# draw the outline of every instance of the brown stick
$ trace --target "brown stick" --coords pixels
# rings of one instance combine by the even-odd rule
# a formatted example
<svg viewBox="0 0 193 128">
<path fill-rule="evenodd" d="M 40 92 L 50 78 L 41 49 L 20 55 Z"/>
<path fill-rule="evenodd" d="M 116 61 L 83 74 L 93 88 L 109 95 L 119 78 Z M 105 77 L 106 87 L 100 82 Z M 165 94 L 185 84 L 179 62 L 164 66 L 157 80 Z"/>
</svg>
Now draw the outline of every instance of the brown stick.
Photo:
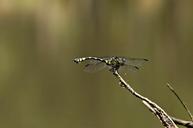
<svg viewBox="0 0 193 128">
<path fill-rule="evenodd" d="M 161 121 L 162 125 L 166 128 L 178 128 L 169 115 L 160 107 L 158 105 L 147 98 L 143 96 L 138 93 L 126 82 L 125 81 L 120 75 L 116 69 L 115 71 L 113 71 L 114 76 L 118 79 L 119 79 L 120 83 L 120 85 L 126 89 L 130 92 L 133 94 L 131 95 L 133 95 L 139 99 L 142 100 L 142 101 L 146 107 L 148 107 L 149 110 L 156 115 L 159 120 Z"/>
</svg>

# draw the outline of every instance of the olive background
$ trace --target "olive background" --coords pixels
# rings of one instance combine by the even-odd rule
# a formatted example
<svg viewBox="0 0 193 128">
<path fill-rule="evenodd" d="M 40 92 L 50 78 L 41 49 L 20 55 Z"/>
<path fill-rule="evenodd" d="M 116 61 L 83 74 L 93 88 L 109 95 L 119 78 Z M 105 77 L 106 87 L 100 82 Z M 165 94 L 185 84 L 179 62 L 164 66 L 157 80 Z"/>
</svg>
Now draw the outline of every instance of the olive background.
<svg viewBox="0 0 193 128">
<path fill-rule="evenodd" d="M 129 72 L 123 76 L 125 79 L 136 91 L 154 101 L 159 105 L 170 115 L 184 119 L 189 119 L 185 110 L 176 98 L 166 86 L 166 83 L 170 83 L 186 103 L 193 113 L 193 96 L 192 92 L 193 86 L 193 8 L 193 0 L 187 0 L 180 1 L 176 0 L 1 0 L 0 3 L 0 127 L 5 128 L 110 128 L 145 127 L 143 128 L 163 127 L 159 121 L 143 104 L 124 89 L 118 85 L 118 81 L 109 71 L 105 70 L 91 74 L 83 71 L 83 65 L 77 65 L 72 60 L 77 57 L 88 56 L 119 56 L 145 58 L 150 60 L 137 72 Z"/>
</svg>

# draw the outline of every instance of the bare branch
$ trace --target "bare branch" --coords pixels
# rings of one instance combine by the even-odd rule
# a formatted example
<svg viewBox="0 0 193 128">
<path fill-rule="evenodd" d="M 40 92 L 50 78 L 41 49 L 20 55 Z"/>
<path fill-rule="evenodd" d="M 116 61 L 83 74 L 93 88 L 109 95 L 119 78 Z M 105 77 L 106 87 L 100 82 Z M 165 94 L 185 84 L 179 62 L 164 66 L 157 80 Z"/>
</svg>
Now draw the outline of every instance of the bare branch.
<svg viewBox="0 0 193 128">
<path fill-rule="evenodd" d="M 158 105 L 147 98 L 143 96 L 138 93 L 126 82 L 125 81 L 120 75 L 117 70 L 114 70 L 113 73 L 119 80 L 121 87 L 123 87 L 133 94 L 136 97 L 141 100 L 142 100 L 142 101 L 146 106 L 147 107 L 148 107 L 150 111 L 156 115 L 161 122 L 164 127 L 167 128 L 178 128 L 169 115 L 160 107 Z"/>
<path fill-rule="evenodd" d="M 179 96 L 174 89 L 169 83 L 167 83 L 167 87 L 170 89 L 180 102 L 183 106 L 187 112 L 191 120 L 193 121 L 193 117 L 190 111 L 187 106 Z"/>
</svg>

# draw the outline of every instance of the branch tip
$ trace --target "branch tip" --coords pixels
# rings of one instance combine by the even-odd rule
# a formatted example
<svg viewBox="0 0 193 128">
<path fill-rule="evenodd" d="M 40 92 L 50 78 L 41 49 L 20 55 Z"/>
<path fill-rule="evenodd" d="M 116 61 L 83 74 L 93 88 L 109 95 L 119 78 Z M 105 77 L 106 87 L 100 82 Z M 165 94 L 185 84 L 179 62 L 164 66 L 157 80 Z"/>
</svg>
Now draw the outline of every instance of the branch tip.
<svg viewBox="0 0 193 128">
<path fill-rule="evenodd" d="M 172 92 L 177 98 L 180 102 L 188 114 L 188 115 L 193 123 L 193 118 L 192 114 L 185 103 L 183 101 L 174 89 L 169 83 L 166 84 L 167 86 L 170 90 L 171 92 L 172 90 Z"/>
</svg>

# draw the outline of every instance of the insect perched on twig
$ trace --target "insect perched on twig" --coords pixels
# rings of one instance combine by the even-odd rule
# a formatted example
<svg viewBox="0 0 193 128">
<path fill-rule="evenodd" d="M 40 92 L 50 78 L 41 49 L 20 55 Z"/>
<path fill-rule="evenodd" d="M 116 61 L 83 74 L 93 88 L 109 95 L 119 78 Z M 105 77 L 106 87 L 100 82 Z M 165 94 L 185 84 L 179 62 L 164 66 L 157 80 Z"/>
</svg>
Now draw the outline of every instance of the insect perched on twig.
<svg viewBox="0 0 193 128">
<path fill-rule="evenodd" d="M 109 57 L 86 57 L 76 58 L 75 57 L 74 62 L 79 63 L 84 62 L 86 63 L 85 66 L 84 70 L 88 72 L 95 72 L 106 68 L 113 72 L 114 71 L 116 70 L 117 71 L 124 69 L 126 69 L 134 71 L 138 70 L 140 66 L 147 61 L 148 61 L 147 59 L 139 58 L 128 58 L 122 57 L 113 56 Z"/>
</svg>

